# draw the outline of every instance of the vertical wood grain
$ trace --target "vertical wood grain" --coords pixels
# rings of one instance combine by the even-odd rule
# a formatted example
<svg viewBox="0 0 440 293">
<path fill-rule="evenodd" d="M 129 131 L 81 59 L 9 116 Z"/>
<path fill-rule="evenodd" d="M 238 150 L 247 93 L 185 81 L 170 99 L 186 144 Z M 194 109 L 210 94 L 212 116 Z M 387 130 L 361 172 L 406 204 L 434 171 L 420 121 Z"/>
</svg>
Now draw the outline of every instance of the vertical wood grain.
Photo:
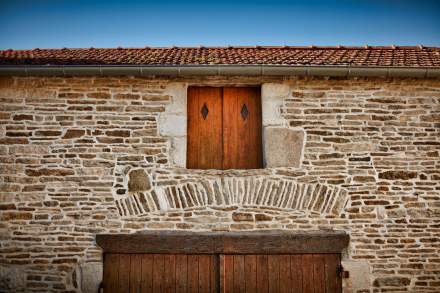
<svg viewBox="0 0 440 293">
<path fill-rule="evenodd" d="M 186 293 L 187 291 L 188 284 L 187 280 L 188 276 L 188 259 L 187 255 L 176 255 L 176 265 L 175 263 L 176 269 L 175 277 L 176 279 L 176 291 L 180 293 Z"/>
<path fill-rule="evenodd" d="M 221 281 L 223 282 L 222 287 L 223 288 L 222 293 L 233 293 L 234 291 L 234 256 L 232 255 L 223 255 L 222 259 L 223 263 L 223 277 Z"/>
<path fill-rule="evenodd" d="M 313 255 L 311 254 L 304 254 L 306 255 L 302 255 L 303 277 L 303 292 L 306 293 L 314 293 L 314 286 L 313 277 L 314 273 L 313 264 Z"/>
<path fill-rule="evenodd" d="M 253 293 L 257 292 L 257 256 L 255 255 L 246 255 L 245 258 L 245 285 L 246 293 Z"/>
<path fill-rule="evenodd" d="M 130 286 L 130 256 L 121 254 L 119 257 L 119 265 L 118 286 L 118 292 L 121 293 L 125 293 L 129 290 Z"/>
<path fill-rule="evenodd" d="M 249 169 L 262 167 L 262 147 L 261 104 L 260 89 L 250 87 L 246 88 L 242 87 L 225 87 L 223 90 L 223 169 Z M 242 119 L 241 111 L 245 104 L 248 110 L 248 115 L 246 119 Z"/>
<path fill-rule="evenodd" d="M 198 270 L 199 275 L 198 279 L 198 283 L 199 289 L 198 287 L 198 292 L 210 292 L 210 265 L 211 259 L 210 255 L 199 255 L 198 258 L 199 258 L 198 263 L 199 263 Z"/>
<path fill-rule="evenodd" d="M 245 256 L 243 255 L 234 255 L 233 258 L 233 269 L 234 289 L 233 293 L 234 292 L 240 293 L 241 292 L 245 292 Z"/>
<path fill-rule="evenodd" d="M 269 292 L 342 293 L 341 279 L 336 270 L 340 264 L 340 254 L 270 255 L 186 255 L 164 254 L 106 254 L 104 258 L 104 292 L 128 292 L 133 293 L 144 292 L 180 292 L 184 293 L 201 292 L 229 292 L 238 293 Z"/>
<path fill-rule="evenodd" d="M 199 274 L 199 259 L 198 255 L 188 255 L 188 291 L 186 292 L 193 293 L 198 292 Z"/>
<path fill-rule="evenodd" d="M 268 258 L 268 270 L 269 288 L 269 292 L 278 293 L 279 291 L 280 277 L 279 279 L 280 265 L 280 256 L 278 255 L 269 255 Z"/>
<path fill-rule="evenodd" d="M 342 291 L 342 282 L 341 278 L 338 274 L 338 273 L 337 269 L 340 264 L 340 255 L 338 254 L 328 254 L 325 258 L 325 279 L 326 293 L 341 293 Z"/>
<path fill-rule="evenodd" d="M 222 88 L 210 87 L 189 87 L 187 99 L 187 168 L 194 169 L 222 169 L 222 158 L 223 154 L 222 147 L 222 133 L 223 129 L 222 122 Z M 208 109 L 208 114 L 204 120 L 201 112 L 202 108 L 205 103 Z"/>
<path fill-rule="evenodd" d="M 268 256 L 266 255 L 258 255 L 257 258 L 257 292 L 265 293 L 268 292 L 269 287 L 268 270 Z"/>
<path fill-rule="evenodd" d="M 163 292 L 170 293 L 175 292 L 175 281 L 176 277 L 175 264 L 175 255 L 171 254 L 164 256 L 164 279 Z"/>
<path fill-rule="evenodd" d="M 151 254 L 146 254 L 142 255 L 142 270 L 141 287 L 141 291 L 142 293 L 146 293 L 153 292 L 153 268 L 154 262 L 153 255 Z"/>
<path fill-rule="evenodd" d="M 279 258 L 279 292 L 282 293 L 286 293 L 290 292 L 291 288 L 291 277 L 290 268 L 291 264 L 290 259 L 290 255 L 280 255 Z"/>
<path fill-rule="evenodd" d="M 118 288 L 118 284 L 119 262 L 119 254 L 106 254 L 104 258 L 104 272 L 103 276 L 104 280 L 104 289 L 105 293 L 112 293 L 117 292 Z"/>
<path fill-rule="evenodd" d="M 154 265 L 153 274 L 153 292 L 163 292 L 164 282 L 164 255 L 158 254 L 154 254 L 153 257 L 153 267 Z"/>
<path fill-rule="evenodd" d="M 141 284 L 142 278 L 142 255 L 140 254 L 133 254 L 128 256 L 126 256 L 130 258 L 130 277 L 129 292 L 132 293 L 140 293 Z"/>
<path fill-rule="evenodd" d="M 291 255 L 290 257 L 291 267 L 290 265 L 291 281 L 291 288 L 295 288 L 296 292 L 303 292 L 303 273 L 302 256 L 300 255 Z"/>
<path fill-rule="evenodd" d="M 210 260 L 210 288 L 210 292 L 213 293 L 218 293 L 220 288 L 219 287 L 220 277 L 219 279 L 220 273 L 220 269 L 219 256 L 217 255 L 211 255 Z"/>
<path fill-rule="evenodd" d="M 313 274 L 314 292 L 317 293 L 325 293 L 325 255 L 321 254 L 314 254 L 313 257 Z"/>
</svg>

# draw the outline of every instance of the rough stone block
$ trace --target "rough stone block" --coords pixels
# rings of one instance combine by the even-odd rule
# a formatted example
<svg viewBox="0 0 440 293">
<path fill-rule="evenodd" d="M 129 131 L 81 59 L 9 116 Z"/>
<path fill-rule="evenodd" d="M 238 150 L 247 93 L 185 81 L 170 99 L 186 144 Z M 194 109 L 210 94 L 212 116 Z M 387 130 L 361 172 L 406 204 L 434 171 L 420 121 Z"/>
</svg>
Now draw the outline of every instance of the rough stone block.
<svg viewBox="0 0 440 293">
<path fill-rule="evenodd" d="M 148 176 L 145 172 L 145 171 L 141 169 L 136 169 L 138 170 L 132 170 L 129 174 L 128 188 L 129 192 L 148 191 L 151 187 L 151 185 L 150 180 Z"/>
<path fill-rule="evenodd" d="M 298 168 L 300 166 L 304 143 L 304 131 L 278 127 L 266 127 L 264 130 L 264 153 L 265 165 L 267 168 L 282 167 L 293 167 Z"/>
<path fill-rule="evenodd" d="M 23 290 L 26 284 L 26 275 L 22 268 L 14 266 L 6 266 L 0 265 L 0 291 L 2 292 L 6 291 L 7 292 L 17 292 Z"/>
<path fill-rule="evenodd" d="M 408 180 L 413 179 L 417 177 L 417 172 L 407 171 L 387 171 L 379 174 L 379 178 L 381 179 L 394 180 Z"/>
</svg>

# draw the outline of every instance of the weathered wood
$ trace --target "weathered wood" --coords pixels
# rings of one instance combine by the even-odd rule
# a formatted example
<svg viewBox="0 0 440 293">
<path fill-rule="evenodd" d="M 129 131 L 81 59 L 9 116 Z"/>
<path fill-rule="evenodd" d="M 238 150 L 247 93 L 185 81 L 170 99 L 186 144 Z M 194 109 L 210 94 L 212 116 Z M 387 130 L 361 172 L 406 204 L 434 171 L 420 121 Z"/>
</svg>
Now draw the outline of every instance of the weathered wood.
<svg viewBox="0 0 440 293">
<path fill-rule="evenodd" d="M 257 292 L 257 256 L 255 255 L 245 255 L 245 284 L 246 292 L 251 293 L 253 293 Z"/>
<path fill-rule="evenodd" d="M 339 253 L 348 245 L 349 237 L 345 232 L 321 232 L 301 233 L 282 231 L 235 232 L 204 232 L 198 233 L 174 231 L 149 231 L 144 233 L 134 234 L 101 234 L 96 236 L 97 243 L 106 253 L 145 253 L 198 254 L 292 254 L 315 253 Z"/>
<path fill-rule="evenodd" d="M 117 292 L 118 290 L 118 285 L 119 263 L 119 254 L 106 254 L 104 257 L 104 272 L 103 276 L 105 281 L 104 284 L 104 292 L 106 293 L 110 293 Z"/>
<path fill-rule="evenodd" d="M 222 145 L 222 133 L 223 129 L 222 122 L 222 88 L 214 87 L 189 87 L 188 91 L 187 106 L 188 110 L 187 131 L 187 168 L 194 169 L 222 169 L 222 160 L 223 156 Z M 206 107 L 207 115 L 203 117 L 202 112 L 203 107 Z"/>
<path fill-rule="evenodd" d="M 142 267 L 141 292 L 144 293 L 152 292 L 153 288 L 153 255 L 149 254 L 146 254 L 142 256 Z M 105 283 L 105 279 L 104 277 L 104 281 Z"/>
<path fill-rule="evenodd" d="M 324 292 L 341 292 L 342 285 L 342 281 L 340 276 L 338 274 L 338 268 L 340 265 L 340 255 L 338 254 L 328 254 L 330 255 L 326 255 L 325 262 L 325 277 L 326 291 Z"/>
<path fill-rule="evenodd" d="M 260 88 L 256 87 L 225 87 L 223 90 L 223 169 L 247 169 L 262 168 L 262 126 L 261 105 Z"/>
<path fill-rule="evenodd" d="M 139 293 L 141 292 L 142 270 L 142 255 L 138 254 L 134 254 L 126 256 L 130 258 L 130 288 L 129 292 L 132 293 Z"/>
</svg>

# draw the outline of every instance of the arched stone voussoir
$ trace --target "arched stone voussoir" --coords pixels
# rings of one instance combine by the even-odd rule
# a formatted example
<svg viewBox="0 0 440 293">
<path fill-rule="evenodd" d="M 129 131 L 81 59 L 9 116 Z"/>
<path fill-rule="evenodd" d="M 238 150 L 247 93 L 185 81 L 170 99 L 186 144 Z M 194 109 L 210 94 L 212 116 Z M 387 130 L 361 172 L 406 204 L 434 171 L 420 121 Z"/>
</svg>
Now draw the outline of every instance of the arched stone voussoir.
<svg viewBox="0 0 440 293">
<path fill-rule="evenodd" d="M 155 187 L 152 191 L 135 193 L 127 197 L 116 201 L 119 213 L 123 217 L 141 216 L 153 212 L 162 212 L 191 209 L 199 207 L 226 207 L 230 206 L 259 207 L 319 213 L 323 216 L 339 216 L 347 202 L 348 194 L 346 190 L 335 186 L 324 185 L 319 183 L 300 183 L 295 180 L 266 178 L 247 176 L 249 177 L 223 177 L 215 179 L 205 179 L 198 181 L 169 186 Z"/>
</svg>

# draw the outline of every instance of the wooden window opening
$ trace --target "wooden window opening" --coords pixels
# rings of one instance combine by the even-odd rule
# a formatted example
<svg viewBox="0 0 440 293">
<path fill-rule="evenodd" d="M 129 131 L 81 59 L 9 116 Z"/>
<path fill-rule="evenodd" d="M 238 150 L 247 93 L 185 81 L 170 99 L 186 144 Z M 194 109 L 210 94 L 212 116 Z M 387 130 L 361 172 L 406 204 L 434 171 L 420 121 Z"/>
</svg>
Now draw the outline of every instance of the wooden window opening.
<svg viewBox="0 0 440 293">
<path fill-rule="evenodd" d="M 187 104 L 188 122 L 187 163 L 187 168 L 194 169 L 253 169 L 262 168 L 262 120 L 260 87 L 189 87 Z"/>
</svg>

